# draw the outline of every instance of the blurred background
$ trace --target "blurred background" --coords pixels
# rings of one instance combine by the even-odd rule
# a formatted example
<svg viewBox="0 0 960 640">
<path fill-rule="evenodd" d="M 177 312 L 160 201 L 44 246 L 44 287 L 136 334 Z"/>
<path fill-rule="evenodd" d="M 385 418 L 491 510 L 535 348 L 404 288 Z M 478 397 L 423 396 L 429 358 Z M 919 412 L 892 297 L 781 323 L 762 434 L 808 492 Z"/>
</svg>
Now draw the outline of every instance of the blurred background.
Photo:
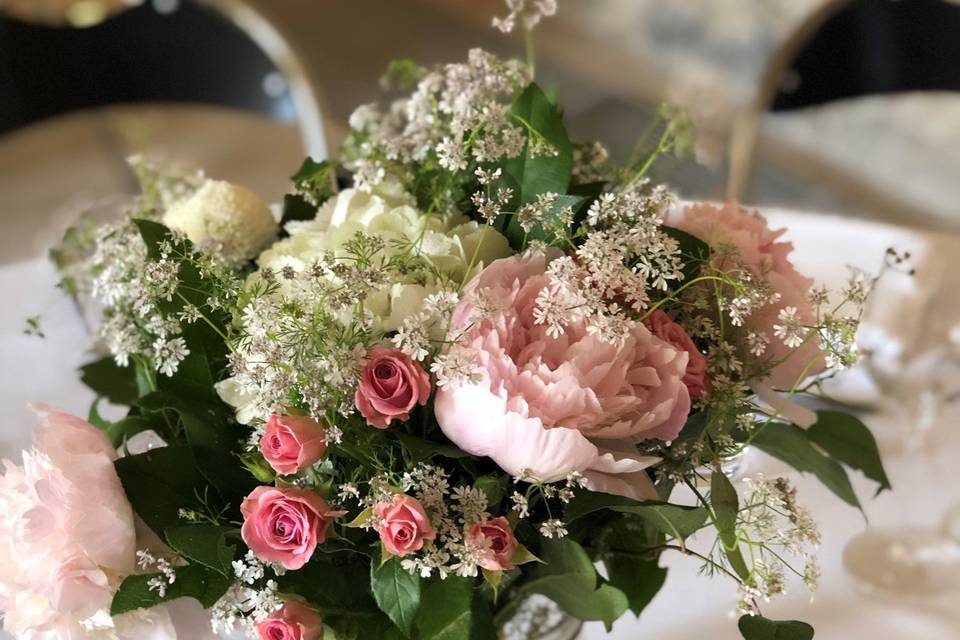
<svg viewBox="0 0 960 640">
<path fill-rule="evenodd" d="M 937 543 L 916 552 L 855 537 L 866 527 L 862 516 L 835 504 L 817 483 L 800 481 L 800 490 L 824 528 L 824 584 L 813 605 L 799 589 L 767 615 L 811 620 L 823 638 L 866 637 L 960 639 L 960 583 L 931 579 L 929 562 L 960 577 L 960 527 L 950 533 L 950 506 L 960 498 L 953 471 L 960 444 L 955 398 L 960 382 L 960 92 L 960 0 L 560 0 L 558 14 L 537 29 L 538 82 L 558 92 L 573 140 L 601 139 L 615 160 L 624 160 L 664 100 L 684 105 L 698 129 L 695 157 L 659 161 L 652 176 L 671 185 L 684 198 L 739 199 L 764 211 L 797 245 L 795 260 L 801 270 L 832 285 L 842 285 L 848 264 L 875 272 L 888 245 L 911 251 L 917 275 L 889 277 L 871 308 L 862 341 L 868 364 L 832 390 L 836 398 L 861 408 L 880 437 L 896 490 L 866 504 L 872 532 L 893 531 L 907 523 Z M 508 37 L 489 27 L 492 16 L 506 13 L 499 0 L 0 0 L 0 361 L 0 405 L 10 409 L 0 431 L 0 457 L 11 457 L 29 442 L 28 399 L 47 399 L 83 416 L 90 402 L 73 369 L 88 358 L 86 333 L 68 299 L 53 288 L 57 277 L 45 254 L 82 210 L 111 214 L 120 198 L 137 190 L 125 158 L 140 152 L 154 162 L 248 185 L 276 203 L 304 155 L 335 157 L 354 107 L 380 98 L 379 79 L 391 60 L 406 57 L 424 65 L 463 60 L 469 47 L 479 46 L 503 55 L 523 56 L 522 36 Z M 665 588 L 641 620 L 617 623 L 616 638 L 737 638 L 727 616 L 735 602 L 731 584 L 696 576 L 696 566 L 678 559 Z M 40 314 L 45 340 L 23 334 L 25 318 Z M 698 610 L 678 622 L 677 609 L 697 590 Z M 750 472 L 781 473 L 769 460 L 754 460 Z M 582 637 L 600 637 L 601 629 L 590 627 Z M 879 597 L 892 583 L 894 596 Z"/>
</svg>

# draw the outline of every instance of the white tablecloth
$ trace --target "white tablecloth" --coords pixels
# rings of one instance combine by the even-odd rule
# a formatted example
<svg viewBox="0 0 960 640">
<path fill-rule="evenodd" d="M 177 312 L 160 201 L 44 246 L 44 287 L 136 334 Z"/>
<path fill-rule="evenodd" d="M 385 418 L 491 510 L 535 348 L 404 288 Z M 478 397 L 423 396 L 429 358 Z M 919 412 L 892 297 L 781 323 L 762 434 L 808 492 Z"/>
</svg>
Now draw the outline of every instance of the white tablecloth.
<svg viewBox="0 0 960 640">
<path fill-rule="evenodd" d="M 60 234 L 66 219 L 46 213 L 37 202 L 54 212 L 50 190 L 58 184 L 34 180 L 32 190 L 45 196 L 27 203 L 30 189 L 0 177 L 0 211 L 4 214 L 0 238 L 0 389 L 3 420 L 0 429 L 0 457 L 14 457 L 29 441 L 31 420 L 24 404 L 32 400 L 46 401 L 84 416 L 93 397 L 79 382 L 74 369 L 88 359 L 87 338 L 69 301 L 54 287 L 57 277 L 44 252 Z M 873 312 L 875 319 L 911 344 L 938 339 L 939 331 L 959 319 L 948 291 L 956 291 L 955 267 L 960 261 L 960 242 L 955 238 L 939 238 L 892 227 L 811 214 L 768 212 L 774 224 L 790 225 L 790 237 L 797 242 L 796 263 L 809 274 L 836 285 L 846 263 L 875 271 L 888 244 L 911 250 L 921 269 L 915 281 L 894 275 L 884 286 L 882 302 Z M 860 515 L 834 497 L 814 479 L 801 477 L 759 453 L 750 454 L 748 474 L 787 475 L 797 480 L 801 500 L 811 508 L 823 531 L 821 589 L 812 601 L 800 584 L 763 610 L 769 617 L 807 620 L 816 626 L 819 638 L 922 638 L 926 640 L 955 640 L 960 637 L 960 620 L 955 593 L 951 603 L 880 600 L 860 596 L 840 565 L 841 552 L 846 541 L 867 526 Z M 638 622 L 628 615 L 614 626 L 612 638 L 669 638 L 673 640 L 722 640 L 739 638 L 732 612 L 737 597 L 732 582 L 697 576 L 698 562 L 668 552 L 663 559 L 671 568 L 667 583 Z M 952 469 L 960 453 L 960 429 L 940 430 L 938 444 L 921 457 L 888 457 L 887 464 L 895 490 L 871 501 L 873 486 L 859 477 L 853 478 L 872 526 L 905 522 L 933 526 L 949 503 L 960 498 Z M 25 318 L 41 313 L 45 339 L 24 335 Z M 866 421 L 881 432 L 897 429 L 888 416 L 872 415 Z M 587 624 L 581 636 L 586 639 L 605 637 L 601 625 Z M 10 167 L 16 159 L 2 154 L 4 140 L 0 139 L 0 167 Z M 960 409 L 953 408 L 943 419 L 944 424 L 955 425 Z M 912 311 L 919 302 L 931 303 L 924 315 Z M 58 196 L 64 203 L 73 190 L 61 188 Z M 74 171 L 94 171 L 89 164 L 79 164 Z M 273 173 L 282 177 L 288 171 L 284 165 Z M 20 207 L 12 223 L 10 207 Z M 101 179 L 99 196 L 108 194 Z M 99 172 L 110 172 L 106 162 Z"/>
</svg>

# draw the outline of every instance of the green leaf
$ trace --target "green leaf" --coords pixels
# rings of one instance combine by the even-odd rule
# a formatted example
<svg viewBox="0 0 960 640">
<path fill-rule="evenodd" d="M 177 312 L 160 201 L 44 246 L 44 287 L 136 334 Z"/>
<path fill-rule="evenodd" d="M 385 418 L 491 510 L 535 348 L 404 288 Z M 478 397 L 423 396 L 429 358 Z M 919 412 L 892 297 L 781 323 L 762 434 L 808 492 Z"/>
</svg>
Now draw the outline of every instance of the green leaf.
<svg viewBox="0 0 960 640">
<path fill-rule="evenodd" d="M 742 554 L 736 530 L 737 518 L 739 510 L 739 502 L 737 492 L 727 477 L 720 470 L 714 470 L 711 475 L 711 494 L 710 498 L 715 518 L 715 523 L 721 544 L 731 566 L 742 579 L 746 580 L 750 573 Z"/>
<path fill-rule="evenodd" d="M 454 459 L 458 459 L 470 457 L 470 455 L 453 445 L 430 441 L 404 432 L 397 431 L 394 433 L 403 446 L 414 458 L 417 462 L 429 460 L 436 456 L 440 456 Z"/>
<path fill-rule="evenodd" d="M 328 609 L 380 615 L 378 607 L 370 591 L 371 584 L 369 559 L 360 559 L 356 556 L 349 557 L 345 560 L 338 560 L 334 554 L 316 553 L 308 564 L 296 571 L 288 571 L 282 576 L 277 577 L 279 592 L 286 594 L 295 594 L 320 608 L 321 612 Z"/>
<path fill-rule="evenodd" d="M 318 162 L 307 156 L 298 170 L 291 178 L 297 190 L 308 194 L 320 205 L 335 194 L 334 165 L 326 160 Z"/>
<path fill-rule="evenodd" d="M 149 588 L 148 581 L 162 574 L 148 574 L 129 576 L 121 584 L 112 601 L 110 614 L 115 616 L 140 608 L 149 608 L 182 597 L 191 597 L 199 601 L 204 608 L 209 608 L 220 599 L 232 583 L 232 579 L 199 565 L 189 565 L 176 568 L 176 581 L 167 586 L 165 595 L 161 597 L 158 592 Z"/>
<path fill-rule="evenodd" d="M 759 616 L 744 615 L 739 619 L 738 626 L 744 640 L 811 640 L 814 636 L 814 629 L 808 624 L 798 621 L 775 621 Z"/>
<path fill-rule="evenodd" d="M 602 620 L 608 628 L 630 607 L 627 597 L 621 590 L 607 584 L 598 584 L 598 576 L 593 564 L 581 546 L 569 538 L 544 541 L 542 552 L 544 564 L 536 566 L 533 579 L 524 585 L 523 590 L 542 594 L 549 598 L 569 614 L 580 620 Z"/>
<path fill-rule="evenodd" d="M 684 539 L 704 526 L 709 514 L 704 507 L 693 507 L 655 501 L 636 501 L 626 497 L 603 493 L 580 490 L 567 506 L 565 517 L 567 521 L 571 522 L 590 513 L 604 509 L 625 513 L 630 513 L 638 515 L 662 532 L 680 540 Z"/>
<path fill-rule="evenodd" d="M 845 502 L 860 509 L 861 505 L 842 466 L 816 449 L 808 439 L 805 431 L 797 426 L 776 422 L 769 422 L 753 434 L 751 442 L 759 449 L 770 455 L 783 461 L 799 471 L 812 473 L 826 486 Z"/>
<path fill-rule="evenodd" d="M 186 558 L 201 564 L 224 575 L 232 576 L 232 568 L 231 564 L 235 558 L 236 549 L 235 545 L 227 545 L 226 538 L 229 528 L 210 524 L 202 523 L 200 524 L 187 524 L 168 527 L 166 531 L 166 540 L 170 547 Z"/>
<path fill-rule="evenodd" d="M 152 260 L 158 260 L 161 258 L 160 243 L 166 240 L 173 242 L 173 237 L 169 229 L 162 224 L 155 221 L 141 218 L 134 218 L 132 221 L 137 227 L 143 240 L 146 244 L 148 257 Z"/>
<path fill-rule="evenodd" d="M 119 367 L 112 357 L 105 357 L 80 368 L 82 382 L 99 396 L 104 397 L 113 404 L 129 405 L 133 404 L 139 395 L 134 371 L 132 367 Z"/>
<path fill-rule="evenodd" d="M 180 446 L 170 446 L 152 450 L 142 454 L 120 458 L 114 463 L 125 492 L 135 511 L 162 540 L 168 527 L 184 524 L 178 515 L 181 508 L 196 509 L 198 505 L 197 495 L 203 496 L 207 485 L 197 469 L 189 448 Z"/>
<path fill-rule="evenodd" d="M 683 272 L 684 276 L 683 282 L 688 282 L 698 277 L 703 267 L 710 258 L 710 249 L 708 244 L 688 233 L 677 228 L 666 226 L 661 226 L 661 230 L 669 236 L 678 241 L 680 251 L 684 264 Z"/>
<path fill-rule="evenodd" d="M 308 201 L 302 195 L 294 194 L 285 194 L 282 203 L 281 228 L 291 221 L 302 221 L 311 220 L 315 218 L 317 211 L 317 207 Z M 284 236 L 288 235 L 284 229 L 280 234 Z"/>
<path fill-rule="evenodd" d="M 402 568 L 400 558 L 391 557 L 381 564 L 375 558 L 371 564 L 371 590 L 379 607 L 407 637 L 411 637 L 415 617 L 421 601 L 421 580 L 419 576 Z"/>
<path fill-rule="evenodd" d="M 525 232 L 516 220 L 512 218 L 506 229 L 506 235 L 512 246 L 525 246 L 530 240 L 539 240 L 549 244 L 555 244 L 559 241 L 554 230 L 555 222 L 564 210 L 569 209 L 576 212 L 587 199 L 586 197 L 573 195 L 558 195 L 552 205 L 529 231 Z"/>
<path fill-rule="evenodd" d="M 610 584 L 623 592 L 627 597 L 631 611 L 638 616 L 660 590 L 666 579 L 667 569 L 659 566 L 657 559 L 649 560 L 644 560 L 631 555 L 613 553 L 604 560 Z"/>
<path fill-rule="evenodd" d="M 873 480 L 879 484 L 878 493 L 892 488 L 883 466 L 878 447 L 872 433 L 859 419 L 846 413 L 835 411 L 818 411 L 817 422 L 806 431 L 808 439 L 821 448 L 832 458 L 852 468 L 862 471 L 866 477 Z"/>
<path fill-rule="evenodd" d="M 451 576 L 444 580 L 437 579 L 427 582 L 423 591 L 422 602 L 416 616 L 417 636 L 420 640 L 461 640 L 470 637 L 472 622 L 473 581 L 468 578 Z"/>
</svg>

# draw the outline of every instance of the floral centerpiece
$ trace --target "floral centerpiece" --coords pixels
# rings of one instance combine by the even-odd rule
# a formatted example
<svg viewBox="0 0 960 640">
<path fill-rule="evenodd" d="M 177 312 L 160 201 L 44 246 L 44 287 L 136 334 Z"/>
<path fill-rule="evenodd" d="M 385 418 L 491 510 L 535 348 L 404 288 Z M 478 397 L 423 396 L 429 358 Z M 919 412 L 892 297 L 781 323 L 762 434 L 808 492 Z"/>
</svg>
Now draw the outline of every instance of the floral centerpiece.
<svg viewBox="0 0 960 640">
<path fill-rule="evenodd" d="M 55 253 L 67 291 L 93 297 L 103 310 L 97 336 L 109 355 L 83 368 L 82 378 L 100 397 L 86 421 L 40 406 L 36 448 L 0 480 L 0 601 L 5 628 L 23 638 L 142 638 L 179 637 L 168 608 L 189 599 L 207 609 L 213 633 L 235 632 L 263 640 L 537 637 L 535 617 L 516 623 L 532 596 L 546 597 L 566 616 L 610 624 L 629 611 L 638 616 L 665 583 L 662 553 L 685 553 L 738 584 L 744 638 L 813 637 L 807 624 L 763 618 L 760 603 L 784 591 L 788 572 L 814 589 L 819 533 L 787 479 L 736 481 L 732 463 L 750 445 L 816 476 L 853 509 L 860 506 L 846 474 L 850 467 L 889 487 L 871 433 L 852 415 L 804 408 L 795 397 L 815 392 L 820 380 L 857 360 L 854 338 L 860 311 L 873 280 L 857 274 L 840 293 L 814 287 L 789 261 L 791 246 L 757 214 L 734 203 L 683 205 L 646 175 L 656 157 L 689 147 L 691 126 L 676 109 L 661 111 L 658 143 L 623 167 L 609 164 L 600 143 L 572 144 L 555 98 L 535 84 L 532 65 L 472 49 L 466 62 L 425 69 L 407 61 L 393 64 L 387 79 L 402 94 L 385 109 L 372 104 L 356 109 L 340 162 L 305 160 L 276 217 L 249 189 L 201 176 L 168 177 L 135 160 L 144 192 L 119 220 L 103 225 L 79 224 Z M 553 3 L 513 1 L 498 28 L 532 28 Z M 117 422 L 100 417 L 99 400 L 130 407 Z"/>
</svg>

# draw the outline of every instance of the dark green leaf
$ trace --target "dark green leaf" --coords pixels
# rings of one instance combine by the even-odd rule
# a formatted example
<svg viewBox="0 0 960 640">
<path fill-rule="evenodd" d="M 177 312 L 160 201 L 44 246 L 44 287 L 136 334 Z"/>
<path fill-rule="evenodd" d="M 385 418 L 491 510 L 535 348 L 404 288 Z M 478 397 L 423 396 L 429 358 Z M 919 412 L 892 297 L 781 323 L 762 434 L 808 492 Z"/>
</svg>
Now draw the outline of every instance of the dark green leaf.
<svg viewBox="0 0 960 640">
<path fill-rule="evenodd" d="M 426 583 L 421 604 L 416 617 L 419 640 L 461 640 L 469 638 L 472 626 L 473 581 L 468 578 L 452 576 L 444 580 L 437 579 Z"/>
<path fill-rule="evenodd" d="M 402 568 L 400 558 L 392 557 L 381 565 L 378 558 L 374 558 L 371 564 L 371 590 L 379 607 L 407 637 L 411 637 L 415 617 L 421 601 L 420 576 Z"/>
<path fill-rule="evenodd" d="M 713 470 L 711 477 L 711 493 L 710 500 L 715 518 L 715 523 L 720 541 L 731 566 L 742 579 L 746 580 L 750 573 L 742 555 L 736 529 L 737 517 L 739 510 L 739 500 L 735 489 L 727 477 L 718 470 Z"/>
<path fill-rule="evenodd" d="M 699 276 L 702 269 L 709 259 L 710 255 L 710 248 L 705 242 L 686 232 L 676 228 L 667 226 L 661 226 L 662 231 L 678 241 L 681 255 L 684 263 L 684 282 L 689 282 Z"/>
<path fill-rule="evenodd" d="M 132 221 L 138 228 L 141 236 L 146 244 L 148 257 L 152 260 L 158 260 L 161 258 L 160 243 L 166 240 L 172 241 L 172 235 L 167 227 L 160 223 L 151 220 L 140 218 L 136 218 Z"/>
<path fill-rule="evenodd" d="M 629 607 L 627 596 L 620 590 L 608 584 L 598 584 L 598 577 L 593 564 L 581 546 L 569 538 L 545 541 L 541 553 L 544 564 L 538 564 L 533 578 L 522 587 L 525 591 L 539 593 L 551 599 L 567 613 L 580 620 L 594 620 L 603 621 L 608 629 Z"/>
<path fill-rule="evenodd" d="M 285 194 L 282 203 L 281 227 L 291 221 L 300 221 L 311 220 L 315 218 L 317 211 L 317 207 L 305 199 L 302 195 L 294 194 Z M 281 235 L 287 235 L 285 231 L 281 231 Z"/>
<path fill-rule="evenodd" d="M 208 486 L 196 467 L 190 451 L 187 447 L 173 446 L 155 449 L 146 453 L 120 458 L 114 463 L 126 494 L 136 512 L 153 531 L 163 538 L 168 527 L 184 524 L 178 515 L 180 508 L 193 509 L 199 508 L 197 496 L 202 496 Z"/>
<path fill-rule="evenodd" d="M 805 431 L 797 426 L 775 422 L 771 422 L 759 428 L 752 438 L 752 444 L 766 453 L 783 461 L 799 471 L 813 473 L 826 486 L 845 502 L 859 509 L 860 504 L 844 469 L 840 464 L 824 455 L 814 447 L 808 439 Z"/>
<path fill-rule="evenodd" d="M 565 210 L 577 211 L 586 200 L 584 196 L 566 195 L 558 195 L 553 204 L 543 215 L 539 221 L 527 232 L 513 218 L 507 226 L 506 235 L 512 246 L 523 246 L 532 240 L 539 240 L 549 244 L 556 244 L 558 240 L 555 232 L 557 221 Z M 565 229 L 564 234 L 569 233 L 569 229 Z"/>
<path fill-rule="evenodd" d="M 664 502 L 651 501 L 639 502 L 623 496 L 580 490 L 568 505 L 565 516 L 567 521 L 572 521 L 593 512 L 604 509 L 638 515 L 664 533 L 682 540 L 703 527 L 709 514 L 705 508 L 677 505 Z"/>
<path fill-rule="evenodd" d="M 604 560 L 610 584 L 624 593 L 628 600 L 631 611 L 638 616 L 660 590 L 665 582 L 667 572 L 666 568 L 660 567 L 657 560 L 644 560 L 631 555 L 613 553 Z"/>
<path fill-rule="evenodd" d="M 811 640 L 814 636 L 814 629 L 808 624 L 798 621 L 775 621 L 759 616 L 744 615 L 739 619 L 738 626 L 744 640 Z"/>
<path fill-rule="evenodd" d="M 862 472 L 865 476 L 880 484 L 877 493 L 892 488 L 883 466 L 878 447 L 872 433 L 859 419 L 846 413 L 835 411 L 818 411 L 817 422 L 806 431 L 809 440 L 820 447 L 834 459 Z"/>
<path fill-rule="evenodd" d="M 395 434 L 398 439 L 406 450 L 414 457 L 415 461 L 426 461 L 431 459 L 436 456 L 440 456 L 455 459 L 470 457 L 470 455 L 451 444 L 440 443 L 424 439 L 404 432 L 396 431 Z"/>
<path fill-rule="evenodd" d="M 121 584 L 113 599 L 110 613 L 115 616 L 140 608 L 149 608 L 168 601 L 183 597 L 191 597 L 199 601 L 204 608 L 209 608 L 220 599 L 232 583 L 231 579 L 200 565 L 188 565 L 176 569 L 176 579 L 174 583 L 167 586 L 165 595 L 161 597 L 158 592 L 149 588 L 148 582 L 161 574 L 146 574 L 127 577 Z"/>
<path fill-rule="evenodd" d="M 130 405 L 136 401 L 138 394 L 135 373 L 132 367 L 119 367 L 112 357 L 105 357 L 80 368 L 82 382 L 100 396 L 115 404 Z"/>
<path fill-rule="evenodd" d="M 177 525 L 166 529 L 166 540 L 170 547 L 186 558 L 201 564 L 224 575 L 232 575 L 232 568 L 231 564 L 235 558 L 236 546 L 227 544 L 226 539 L 229 528 L 206 523 Z"/>
<path fill-rule="evenodd" d="M 371 593 L 370 564 L 369 559 L 348 558 L 344 561 L 339 561 L 330 554 L 317 553 L 306 566 L 296 571 L 289 571 L 276 579 L 281 593 L 298 595 L 322 610 L 330 609 L 350 611 L 356 613 L 367 612 L 378 613 L 379 609 Z"/>
</svg>

